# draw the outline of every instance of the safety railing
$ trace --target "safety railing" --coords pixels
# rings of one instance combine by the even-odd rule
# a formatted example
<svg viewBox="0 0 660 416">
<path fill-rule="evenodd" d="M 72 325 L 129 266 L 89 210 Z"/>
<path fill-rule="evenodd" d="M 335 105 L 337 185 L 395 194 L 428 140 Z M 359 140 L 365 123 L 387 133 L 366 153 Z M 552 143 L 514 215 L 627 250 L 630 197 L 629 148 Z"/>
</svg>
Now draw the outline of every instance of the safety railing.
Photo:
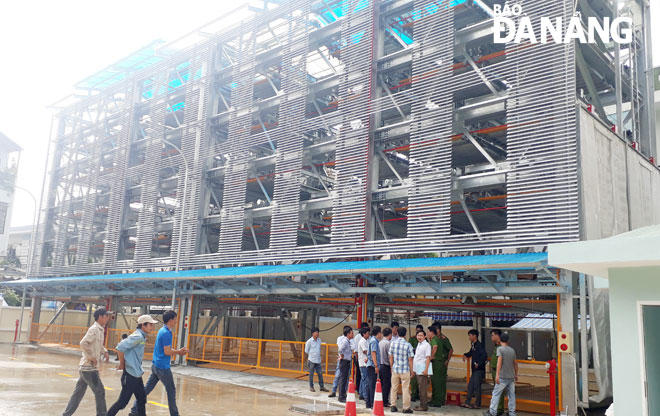
<svg viewBox="0 0 660 416">
<path fill-rule="evenodd" d="M 273 340 L 195 334 L 189 334 L 188 341 L 189 351 L 188 360 L 223 365 L 243 370 L 248 368 L 270 370 L 275 373 L 303 375 L 307 373 L 307 357 L 304 353 L 305 342 Z M 537 412 L 549 409 L 550 388 L 544 362 L 524 360 L 517 360 L 519 367 L 519 379 L 516 385 L 517 402 L 520 409 Z M 447 382 L 447 390 L 465 395 L 468 381 L 472 375 L 470 359 L 463 363 L 462 355 L 453 355 L 449 362 Z M 336 368 L 337 344 L 322 344 L 322 367 L 324 375 L 333 376 Z M 486 376 L 482 387 L 483 400 L 490 400 L 493 384 L 488 366 Z"/>
<path fill-rule="evenodd" d="M 30 342 L 59 344 L 61 345 L 79 348 L 80 341 L 84 336 L 88 329 L 87 327 L 49 324 L 33 323 L 30 330 L 29 337 Z M 108 328 L 106 332 L 105 346 L 108 351 L 116 352 L 116 346 L 122 339 L 123 334 L 130 335 L 135 329 L 122 329 Z M 157 328 L 147 336 L 144 357 L 148 359 L 152 358 L 157 332 Z M 173 335 L 174 343 L 176 349 L 176 330 Z"/>
<path fill-rule="evenodd" d="M 546 368 L 546 362 L 542 361 L 528 360 L 516 360 L 519 368 L 519 376 L 516 385 L 516 401 L 519 409 L 529 411 L 536 412 L 540 411 L 544 412 L 549 409 L 550 397 L 550 380 Z M 462 355 L 454 355 L 450 361 L 448 369 L 448 390 L 465 394 L 467 383 L 469 379 L 472 375 L 470 358 L 464 363 L 462 359 Z M 484 381 L 482 385 L 482 394 L 484 399 L 490 400 L 494 384 L 489 364 L 487 365 Z"/>
<path fill-rule="evenodd" d="M 29 341 L 43 343 L 50 343 L 79 347 L 79 342 L 85 334 L 88 328 L 84 327 L 63 325 L 55 325 L 32 323 L 30 328 Z"/>
<path fill-rule="evenodd" d="M 292 373 L 306 373 L 306 356 L 304 352 L 305 342 L 243 338 L 194 334 L 190 334 L 188 338 L 188 360 L 242 367 L 248 367 Z M 333 344 L 322 344 L 321 350 L 322 368 L 325 374 L 334 374 L 336 365 L 337 346 Z"/>
</svg>

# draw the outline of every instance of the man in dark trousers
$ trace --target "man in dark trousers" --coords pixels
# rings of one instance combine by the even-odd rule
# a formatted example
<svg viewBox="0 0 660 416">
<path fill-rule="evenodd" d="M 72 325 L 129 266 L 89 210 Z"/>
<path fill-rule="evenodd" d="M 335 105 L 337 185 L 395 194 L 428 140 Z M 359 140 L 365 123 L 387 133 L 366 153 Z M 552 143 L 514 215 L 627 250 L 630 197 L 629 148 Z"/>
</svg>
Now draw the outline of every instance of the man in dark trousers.
<svg viewBox="0 0 660 416">
<path fill-rule="evenodd" d="M 381 328 L 379 326 L 375 326 L 371 330 L 370 336 L 368 340 L 368 356 L 367 371 L 369 383 L 367 386 L 367 392 L 368 396 L 366 402 L 366 408 L 373 408 L 377 380 L 380 376 L 380 372 L 381 352 L 379 346 L 379 342 L 382 338 Z"/>
<path fill-rule="evenodd" d="M 444 406 L 446 401 L 447 379 L 447 375 L 449 362 L 453 353 L 453 348 L 449 340 L 441 331 L 441 326 L 437 323 L 428 328 L 435 335 L 431 341 L 432 351 L 432 370 L 433 374 L 431 378 L 432 384 L 432 398 L 430 406 L 437 407 Z"/>
<path fill-rule="evenodd" d="M 463 355 L 463 359 L 464 363 L 469 357 L 471 360 L 471 374 L 468 385 L 466 400 L 462 407 L 474 409 L 480 409 L 482 396 L 481 389 L 482 382 L 485 376 L 485 368 L 487 360 L 487 354 L 483 345 L 478 339 L 479 333 L 477 330 L 473 329 L 468 332 L 468 336 L 471 343 L 471 349 Z M 475 405 L 471 404 L 472 396 L 475 396 Z"/>
<path fill-rule="evenodd" d="M 144 372 L 142 368 L 142 361 L 146 344 L 147 336 L 153 329 L 156 322 L 150 315 L 143 315 L 138 318 L 138 325 L 136 331 L 120 343 L 117 347 L 117 352 L 120 361 L 117 370 L 124 370 L 121 379 L 121 384 L 122 388 L 118 399 L 108 411 L 106 416 L 114 416 L 121 410 L 127 406 L 132 396 L 135 396 L 137 403 L 137 416 L 146 416 L 146 395 L 142 378 Z"/>
<path fill-rule="evenodd" d="M 382 384 L 382 393 L 385 408 L 390 407 L 389 401 L 391 385 L 391 369 L 389 361 L 389 349 L 392 336 L 392 330 L 389 328 L 384 328 L 382 332 L 383 338 L 379 341 L 380 355 L 381 355 L 380 372 L 379 376 Z"/>
<path fill-rule="evenodd" d="M 418 383 L 417 377 L 411 377 L 411 401 L 415 402 L 419 400 L 419 396 Z M 415 353 L 418 343 L 417 334 L 421 329 L 423 332 L 424 328 L 422 324 L 416 326 L 415 332 L 411 332 L 411 336 L 408 341 L 412 346 Z"/>
<path fill-rule="evenodd" d="M 104 346 L 104 333 L 106 325 L 112 318 L 109 312 L 104 308 L 99 308 L 94 313 L 95 322 L 88 330 L 86 334 L 79 343 L 82 354 L 79 372 L 80 377 L 77 382 L 73 393 L 63 414 L 65 416 L 69 416 L 73 415 L 84 395 L 88 386 L 90 387 L 95 396 L 96 404 L 96 416 L 106 416 L 106 411 L 105 390 L 99 374 L 99 363 L 102 358 L 108 361 L 108 353 Z"/>
<path fill-rule="evenodd" d="M 351 327 L 345 327 L 343 333 L 344 336 L 341 340 L 338 346 L 340 375 L 338 385 L 338 401 L 342 403 L 346 403 L 348 379 L 351 367 L 353 352 L 350 342 L 353 338 L 353 331 Z"/>
<path fill-rule="evenodd" d="M 166 311 L 163 315 L 164 326 L 158 332 L 154 347 L 151 371 L 151 374 L 145 387 L 145 394 L 149 395 L 153 390 L 159 381 L 164 385 L 167 394 L 168 404 L 168 408 L 171 416 L 179 416 L 176 400 L 176 390 L 173 376 L 171 370 L 171 361 L 174 356 L 178 355 L 182 356 L 188 353 L 188 348 L 173 349 L 173 338 L 172 329 L 174 329 L 177 323 L 177 314 L 173 311 Z M 137 400 L 128 416 L 136 416 L 138 413 Z"/>
</svg>

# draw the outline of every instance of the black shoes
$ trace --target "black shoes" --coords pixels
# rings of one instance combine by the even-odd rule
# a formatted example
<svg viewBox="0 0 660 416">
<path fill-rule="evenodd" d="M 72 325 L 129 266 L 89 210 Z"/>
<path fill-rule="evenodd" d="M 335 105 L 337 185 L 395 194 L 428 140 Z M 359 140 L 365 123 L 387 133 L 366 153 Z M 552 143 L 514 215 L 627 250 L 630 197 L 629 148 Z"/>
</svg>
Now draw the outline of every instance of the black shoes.
<svg viewBox="0 0 660 416">
<path fill-rule="evenodd" d="M 334 392 L 331 393 L 327 396 L 330 398 L 336 397 L 336 393 Z"/>
<path fill-rule="evenodd" d="M 397 412 L 398 410 L 396 406 L 391 406 L 390 411 L 393 412 Z"/>
<path fill-rule="evenodd" d="M 408 409 L 404 409 L 402 412 L 402 413 L 411 414 L 413 413 L 413 410 L 409 408 Z"/>
</svg>

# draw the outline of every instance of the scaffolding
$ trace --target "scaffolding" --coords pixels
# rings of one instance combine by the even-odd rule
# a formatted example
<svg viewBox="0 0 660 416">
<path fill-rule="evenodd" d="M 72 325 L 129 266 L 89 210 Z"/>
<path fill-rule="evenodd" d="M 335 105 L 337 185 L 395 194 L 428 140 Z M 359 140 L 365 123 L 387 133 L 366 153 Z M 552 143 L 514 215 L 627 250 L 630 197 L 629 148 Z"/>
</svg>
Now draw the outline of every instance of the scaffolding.
<svg viewBox="0 0 660 416">
<path fill-rule="evenodd" d="M 646 66 L 650 60 L 647 29 L 636 28 L 634 41 L 626 53 L 608 45 L 493 43 L 493 1 L 370 0 L 278 1 L 239 9 L 171 43 L 155 42 L 76 85 L 88 94 L 60 101 L 33 259 L 33 276 L 49 276 L 213 267 L 228 265 L 304 262 L 430 253 L 495 253 L 523 251 L 581 238 L 576 97 L 595 105 L 599 117 L 608 124 L 622 123 L 619 132 L 646 156 L 654 156 L 652 96 L 648 94 Z M 524 1 L 526 16 L 562 17 L 565 23 L 574 12 L 574 1 Z M 583 18 L 612 16 L 616 8 L 605 0 L 579 0 Z M 612 120 L 603 105 L 632 103 L 628 120 Z M 647 20 L 648 6 L 631 2 L 626 12 Z"/>
</svg>

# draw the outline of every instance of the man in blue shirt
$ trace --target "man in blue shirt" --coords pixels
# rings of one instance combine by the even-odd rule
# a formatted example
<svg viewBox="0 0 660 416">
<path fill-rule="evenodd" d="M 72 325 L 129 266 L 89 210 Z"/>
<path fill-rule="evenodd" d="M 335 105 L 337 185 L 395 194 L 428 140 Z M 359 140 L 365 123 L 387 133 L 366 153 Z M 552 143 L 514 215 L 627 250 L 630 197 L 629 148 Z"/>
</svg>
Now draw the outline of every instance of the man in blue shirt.
<svg viewBox="0 0 660 416">
<path fill-rule="evenodd" d="M 338 401 L 346 404 L 348 379 L 352 360 L 353 351 L 350 344 L 350 340 L 353 339 L 353 329 L 349 326 L 345 326 L 343 333 L 344 337 L 342 338 L 338 347 L 340 372 L 340 376 L 338 386 Z"/>
<path fill-rule="evenodd" d="M 316 328 L 312 328 L 312 337 L 306 341 L 305 352 L 308 356 L 309 383 L 310 391 L 315 392 L 313 381 L 315 371 L 318 376 L 321 393 L 329 391 L 324 387 L 324 383 L 322 371 L 321 346 L 322 342 L 319 336 L 320 329 L 315 327 Z"/>
<path fill-rule="evenodd" d="M 161 381 L 166 389 L 168 400 L 168 407 L 171 416 L 179 416 L 178 409 L 176 403 L 176 390 L 170 365 L 172 357 L 179 355 L 184 356 L 188 351 L 187 347 L 176 350 L 172 349 L 173 341 L 172 329 L 177 325 L 177 314 L 173 311 L 168 311 L 163 314 L 164 325 L 158 332 L 154 348 L 152 361 L 151 374 L 145 387 L 145 394 L 148 395 L 152 392 L 158 382 Z M 136 399 L 129 416 L 134 416 L 138 415 L 138 404 Z"/>
<path fill-rule="evenodd" d="M 379 365 L 381 360 L 379 342 L 382 339 L 381 326 L 374 326 L 371 330 L 370 336 L 368 340 L 368 358 L 367 369 L 368 381 L 366 403 L 366 408 L 372 408 L 374 403 L 375 392 L 377 380 L 379 377 Z"/>
<path fill-rule="evenodd" d="M 134 395 L 137 401 L 138 416 L 146 416 L 145 408 L 146 402 L 146 395 L 142 378 L 143 371 L 142 366 L 142 362 L 147 336 L 153 329 L 156 322 L 150 315 L 143 315 L 138 318 L 138 325 L 136 331 L 117 345 L 117 353 L 120 361 L 117 370 L 123 370 L 121 381 L 122 388 L 118 399 L 108 411 L 106 416 L 115 416 L 118 412 L 126 407 L 133 395 Z"/>
</svg>

